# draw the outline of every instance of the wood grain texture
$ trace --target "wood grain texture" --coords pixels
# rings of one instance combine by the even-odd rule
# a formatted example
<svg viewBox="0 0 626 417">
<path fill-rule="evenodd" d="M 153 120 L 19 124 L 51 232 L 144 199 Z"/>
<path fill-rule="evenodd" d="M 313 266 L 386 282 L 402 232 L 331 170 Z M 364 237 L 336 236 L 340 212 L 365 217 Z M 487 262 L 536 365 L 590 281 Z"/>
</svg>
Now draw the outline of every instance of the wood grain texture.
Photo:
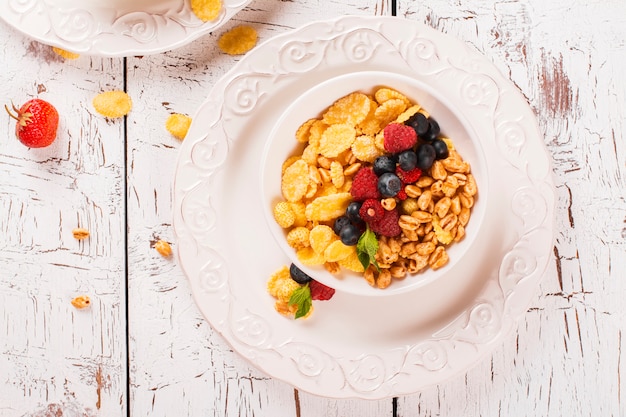
<svg viewBox="0 0 626 417">
<path fill-rule="evenodd" d="M 91 102 L 94 95 L 107 89 L 123 88 L 123 68 L 120 60 L 83 57 L 75 61 L 65 61 L 52 52 L 51 48 L 30 40 L 3 25 L 0 29 L 0 46 L 4 52 L 0 66 L 0 95 L 4 104 L 13 100 L 18 104 L 36 96 L 54 103 L 61 116 L 57 140 L 48 148 L 28 149 L 15 139 L 14 121 L 5 116 L 0 126 L 0 292 L 0 415 L 12 417 L 43 412 L 59 405 L 91 415 L 124 416 L 126 403 L 125 268 L 123 188 L 124 184 L 124 156 L 123 123 L 105 120 L 92 109 Z M 69 302 L 78 294 L 88 294 L 93 302 L 89 309 L 78 311 Z M 90 238 L 82 241 L 75 240 L 71 230 L 82 226 L 91 232 Z"/>
<path fill-rule="evenodd" d="M 171 179 L 174 173 L 179 142 L 167 133 L 163 124 L 170 113 L 177 112 L 192 115 L 206 98 L 211 86 L 241 58 L 223 54 L 217 47 L 217 38 L 225 31 L 239 24 L 251 24 L 258 32 L 260 42 L 312 21 L 347 14 L 377 15 L 390 14 L 390 1 L 288 1 L 260 0 L 254 2 L 219 30 L 185 47 L 164 54 L 128 59 L 128 91 L 138 104 L 128 119 L 129 266 L 130 385 L 131 413 L 137 416 L 201 415 L 206 416 L 339 416 L 351 413 L 358 415 L 392 415 L 391 399 L 377 402 L 327 400 L 298 391 L 288 384 L 272 379 L 243 360 L 210 327 L 202 317 L 191 296 L 189 285 L 175 258 L 163 260 L 151 247 L 151 243 L 160 238 L 173 243 Z"/>
<path fill-rule="evenodd" d="M 473 44 L 516 84 L 534 109 L 552 159 L 558 195 L 554 255 L 537 295 L 518 327 L 493 353 L 464 374 L 414 395 L 391 400 L 371 401 L 325 399 L 302 392 L 257 370 L 235 353 L 201 316 L 176 257 L 163 258 L 152 248 L 159 238 L 175 244 L 172 227 L 172 179 L 180 143 L 166 132 L 164 122 L 173 111 L 193 115 L 213 84 L 241 58 L 224 55 L 215 46 L 220 33 L 246 22 L 259 30 L 260 42 L 312 21 L 346 14 L 391 15 L 391 0 L 255 0 L 223 28 L 175 51 L 151 56 L 110 59 L 84 57 L 65 62 L 46 47 L 0 24 L 0 92 L 6 103 L 38 96 L 53 102 L 63 116 L 56 144 L 43 150 L 27 149 L 14 139 L 14 124 L 7 116 L 0 121 L 0 417 L 105 416 L 305 416 L 626 416 L 626 360 L 622 354 L 626 324 L 626 285 L 623 277 L 626 266 L 626 148 L 624 138 L 626 115 L 626 4 L 621 0 L 591 1 L 518 1 L 444 0 L 430 3 L 396 0 L 398 15 L 427 24 Z M 91 98 L 103 90 L 126 88 L 135 103 L 127 121 L 103 119 L 91 107 Z M 68 301 L 82 292 L 91 296 L 94 304 L 86 311 L 75 310 Z M 91 231 L 90 239 L 78 242 L 70 232 L 79 225 Z"/>
<path fill-rule="evenodd" d="M 621 1 L 594 2 L 560 1 L 481 2 L 475 1 L 439 2 L 430 6 L 400 0 L 398 15 L 423 22 L 473 44 L 519 87 L 534 110 L 552 158 L 558 195 L 554 257 L 542 283 L 540 293 L 528 310 L 517 331 L 491 356 L 463 376 L 416 395 L 399 399 L 397 414 L 407 416 L 495 416 L 505 415 L 528 416 L 564 415 L 581 416 L 626 416 L 625 374 L 622 355 L 623 333 L 626 324 L 623 301 L 626 297 L 623 275 L 626 260 L 624 220 L 626 216 L 624 171 L 626 160 L 623 137 L 626 84 L 621 76 L 626 68 L 625 22 L 626 4 Z"/>
</svg>

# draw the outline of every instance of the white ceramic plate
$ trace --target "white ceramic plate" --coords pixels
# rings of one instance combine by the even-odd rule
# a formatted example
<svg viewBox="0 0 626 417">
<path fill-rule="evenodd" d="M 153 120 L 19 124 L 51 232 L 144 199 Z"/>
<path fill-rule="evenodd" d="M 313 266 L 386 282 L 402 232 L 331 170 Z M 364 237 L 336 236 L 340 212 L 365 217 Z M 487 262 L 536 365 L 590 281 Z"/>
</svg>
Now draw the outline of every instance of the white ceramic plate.
<svg viewBox="0 0 626 417">
<path fill-rule="evenodd" d="M 154 54 L 182 46 L 203 35 L 218 28 L 252 0 L 223 0 L 223 7 L 221 13 L 214 21 L 202 22 L 192 13 L 188 0 L 0 0 L 0 17 L 9 24 L 25 34 L 43 43 L 62 48 L 76 53 L 111 57 Z"/>
<path fill-rule="evenodd" d="M 550 163 L 532 111 L 518 90 L 484 57 L 468 45 L 416 22 L 392 17 L 345 17 L 330 21 L 314 23 L 267 41 L 249 53 L 212 88 L 196 115 L 181 149 L 175 177 L 174 221 L 180 263 L 190 281 L 197 304 L 211 325 L 242 355 L 260 369 L 303 390 L 327 397 L 375 399 L 412 393 L 465 371 L 487 354 L 512 330 L 533 297 L 551 254 L 555 195 Z M 415 77 L 441 94 L 477 134 L 486 161 L 481 187 L 489 188 L 480 230 L 472 245 L 478 258 L 414 290 L 383 297 L 371 297 L 338 291 L 331 301 L 315 302 L 312 318 L 301 322 L 284 318 L 273 310 L 273 298 L 266 293 L 266 279 L 280 266 L 289 264 L 289 259 L 276 242 L 265 220 L 259 175 L 261 158 L 269 133 L 291 102 L 318 84 L 344 74 L 365 70 L 390 72 Z"/>
</svg>

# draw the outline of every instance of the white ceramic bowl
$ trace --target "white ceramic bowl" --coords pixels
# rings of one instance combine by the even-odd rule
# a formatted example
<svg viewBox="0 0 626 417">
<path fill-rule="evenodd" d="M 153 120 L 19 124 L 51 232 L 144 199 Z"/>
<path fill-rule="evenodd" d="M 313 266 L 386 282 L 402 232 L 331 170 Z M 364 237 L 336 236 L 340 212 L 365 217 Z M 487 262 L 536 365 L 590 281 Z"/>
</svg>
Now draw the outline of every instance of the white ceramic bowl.
<svg viewBox="0 0 626 417">
<path fill-rule="evenodd" d="M 479 234 L 485 211 L 485 203 L 488 199 L 487 166 L 481 144 L 467 122 L 460 116 L 460 112 L 441 94 L 417 79 L 395 73 L 372 71 L 362 71 L 348 74 L 329 79 L 307 91 L 291 104 L 277 121 L 268 139 L 262 156 L 263 160 L 260 176 L 263 207 L 267 224 L 280 247 L 293 263 L 315 279 L 339 291 L 366 296 L 387 296 L 416 289 L 428 284 L 445 274 L 464 273 L 461 260 L 477 255 L 473 249 L 472 243 Z M 360 274 L 343 269 L 339 274 L 332 275 L 322 266 L 306 266 L 299 261 L 294 250 L 286 242 L 286 229 L 281 228 L 274 219 L 272 209 L 277 202 L 283 200 L 281 189 L 281 172 L 283 162 L 292 155 L 301 153 L 303 146 L 295 140 L 295 132 L 302 123 L 311 118 L 317 118 L 336 100 L 354 91 L 372 94 L 378 87 L 389 87 L 406 95 L 411 101 L 424 107 L 439 124 L 443 135 L 451 139 L 461 156 L 470 163 L 478 186 L 479 195 L 476 199 L 464 239 L 457 243 L 452 243 L 447 249 L 450 259 L 447 265 L 435 271 L 429 268 L 400 280 L 393 280 L 391 285 L 385 289 L 372 288 Z"/>
</svg>

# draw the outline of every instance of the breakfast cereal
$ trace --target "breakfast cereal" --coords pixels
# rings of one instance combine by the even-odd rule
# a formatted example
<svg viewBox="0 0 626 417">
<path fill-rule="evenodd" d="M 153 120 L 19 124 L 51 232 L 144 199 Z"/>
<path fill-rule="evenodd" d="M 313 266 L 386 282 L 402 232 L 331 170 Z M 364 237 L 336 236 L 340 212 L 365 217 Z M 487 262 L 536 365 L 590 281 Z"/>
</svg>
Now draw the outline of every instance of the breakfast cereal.
<svg viewBox="0 0 626 417">
<path fill-rule="evenodd" d="M 285 229 L 288 243 L 294 250 L 299 261 L 305 265 L 322 265 L 332 273 L 339 273 L 342 268 L 362 274 L 365 281 L 375 288 L 386 288 L 396 280 L 430 269 L 436 270 L 449 263 L 448 246 L 463 239 L 478 190 L 469 163 L 462 158 L 451 140 L 442 134 L 436 120 L 417 103 L 413 103 L 403 93 L 388 87 L 380 87 L 370 95 L 359 92 L 353 92 L 335 101 L 318 118 L 308 119 L 295 132 L 295 144 L 300 144 L 301 151 L 285 160 L 281 182 L 284 200 L 277 203 L 273 210 L 283 212 L 283 204 L 301 204 L 307 221 L 294 226 L 290 217 L 275 215 L 277 223 Z M 297 288 L 290 283 L 291 291 L 298 291 L 297 299 L 306 299 L 301 282 Z M 294 316 L 294 309 L 278 309 L 283 315 Z M 305 274 L 292 264 L 290 271 L 299 275 Z"/>
<path fill-rule="evenodd" d="M 231 55 L 240 55 L 245 53 L 252 49 L 256 45 L 258 36 L 256 30 L 250 26 L 244 25 L 239 25 L 222 34 L 218 40 L 218 47 L 225 53 Z"/>
</svg>

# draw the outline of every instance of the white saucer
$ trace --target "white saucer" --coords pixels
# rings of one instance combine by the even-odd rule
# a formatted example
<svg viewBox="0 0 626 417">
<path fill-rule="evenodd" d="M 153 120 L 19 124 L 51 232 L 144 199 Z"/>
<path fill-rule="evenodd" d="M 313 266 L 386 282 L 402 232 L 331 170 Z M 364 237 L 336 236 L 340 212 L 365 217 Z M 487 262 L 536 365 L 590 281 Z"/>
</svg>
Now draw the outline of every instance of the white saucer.
<svg viewBox="0 0 626 417">
<path fill-rule="evenodd" d="M 9 24 L 26 35 L 46 44 L 59 47 L 80 54 L 114 57 L 153 54 L 180 47 L 205 34 L 218 28 L 226 22 L 236 13 L 247 5 L 252 0 L 223 0 L 223 7 L 219 16 L 213 21 L 204 23 L 194 15 L 187 1 L 183 0 L 135 1 L 111 0 L 0 0 L 1 18 Z"/>
</svg>

